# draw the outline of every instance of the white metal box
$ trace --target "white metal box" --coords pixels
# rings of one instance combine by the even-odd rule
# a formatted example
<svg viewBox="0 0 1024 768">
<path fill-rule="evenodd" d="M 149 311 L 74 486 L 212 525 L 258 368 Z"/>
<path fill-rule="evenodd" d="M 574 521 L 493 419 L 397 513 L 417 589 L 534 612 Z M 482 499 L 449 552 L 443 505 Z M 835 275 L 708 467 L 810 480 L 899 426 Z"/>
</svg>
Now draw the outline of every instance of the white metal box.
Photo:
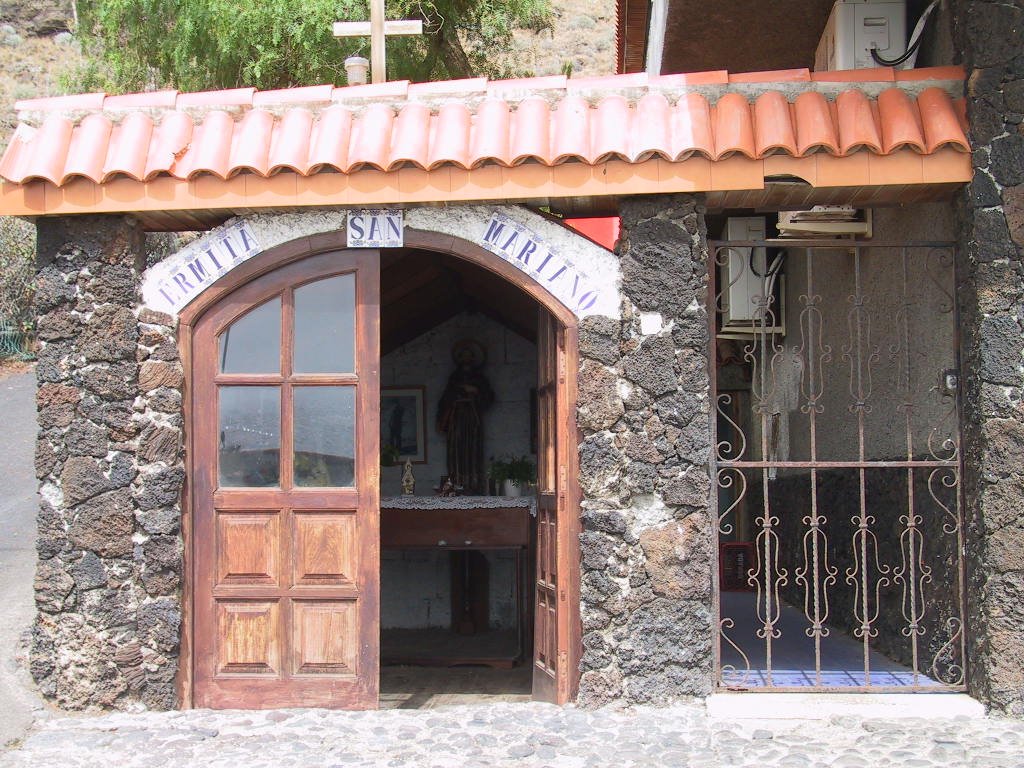
<svg viewBox="0 0 1024 768">
<path fill-rule="evenodd" d="M 892 60 L 902 55 L 906 50 L 906 0 L 838 0 L 832 10 L 816 51 L 814 71 L 829 71 L 879 67 L 872 57 L 870 51 L 874 47 L 882 58 Z"/>
<path fill-rule="evenodd" d="M 758 304 L 766 294 L 767 273 L 766 250 L 763 246 L 753 247 L 730 247 L 722 271 L 722 321 L 725 328 L 739 327 L 750 328 L 758 314 Z M 725 240 L 731 243 L 738 241 L 765 241 L 766 225 L 764 216 L 730 216 L 725 223 Z"/>
</svg>

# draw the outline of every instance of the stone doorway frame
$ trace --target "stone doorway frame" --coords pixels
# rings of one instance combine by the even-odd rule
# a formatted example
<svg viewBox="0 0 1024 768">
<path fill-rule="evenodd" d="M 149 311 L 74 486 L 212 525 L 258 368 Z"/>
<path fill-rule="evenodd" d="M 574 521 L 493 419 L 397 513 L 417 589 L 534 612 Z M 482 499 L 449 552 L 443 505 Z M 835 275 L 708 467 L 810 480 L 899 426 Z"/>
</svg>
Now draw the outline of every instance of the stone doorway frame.
<svg viewBox="0 0 1024 768">
<path fill-rule="evenodd" d="M 568 418 L 556 428 L 564 433 L 566 482 L 565 514 L 559 516 L 558 557 L 565 579 L 559 586 L 559 599 L 567 613 L 568 631 L 560 636 L 559 655 L 566 682 L 559 685 L 557 704 L 564 704 L 575 700 L 580 678 L 579 661 L 582 654 L 582 628 L 580 606 L 581 557 L 579 536 L 582 493 L 579 481 L 578 453 L 579 431 L 574 421 L 578 406 L 579 318 L 541 285 L 523 272 L 482 247 L 461 238 L 437 232 L 406 227 L 404 231 L 404 247 L 436 251 L 460 258 L 490 271 L 523 290 L 548 311 L 566 330 L 566 357 L 565 384 L 569 401 Z M 193 592 L 195 563 L 193 553 L 191 469 L 194 455 L 191 400 L 193 365 L 192 336 L 196 324 L 203 314 L 225 296 L 256 278 L 288 264 L 325 252 L 347 248 L 345 229 L 301 236 L 267 249 L 224 275 L 181 311 L 178 318 L 178 348 L 184 372 L 183 416 L 186 477 L 181 506 L 181 528 L 184 550 L 181 639 L 176 687 L 181 709 L 193 708 Z"/>
</svg>

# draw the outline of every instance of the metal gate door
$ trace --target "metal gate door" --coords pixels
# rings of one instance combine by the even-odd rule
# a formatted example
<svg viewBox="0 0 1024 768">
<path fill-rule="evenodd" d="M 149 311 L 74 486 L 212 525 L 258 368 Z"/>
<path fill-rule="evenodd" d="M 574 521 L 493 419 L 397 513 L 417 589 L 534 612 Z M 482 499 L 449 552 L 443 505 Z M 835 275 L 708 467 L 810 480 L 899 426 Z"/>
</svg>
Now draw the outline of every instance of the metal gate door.
<svg viewBox="0 0 1024 768">
<path fill-rule="evenodd" d="M 935 242 L 746 241 L 712 243 L 714 374 L 712 378 L 717 412 L 714 458 L 719 511 L 719 637 L 717 653 L 719 687 L 732 689 L 963 690 L 965 678 L 960 447 L 953 245 Z"/>
</svg>

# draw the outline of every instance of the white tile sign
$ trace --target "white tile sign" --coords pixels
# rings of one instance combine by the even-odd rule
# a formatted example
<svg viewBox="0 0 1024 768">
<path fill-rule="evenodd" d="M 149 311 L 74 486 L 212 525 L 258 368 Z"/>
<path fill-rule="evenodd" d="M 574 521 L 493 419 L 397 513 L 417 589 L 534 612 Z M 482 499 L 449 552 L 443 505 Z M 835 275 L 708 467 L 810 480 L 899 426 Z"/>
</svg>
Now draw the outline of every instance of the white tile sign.
<svg viewBox="0 0 1024 768">
<path fill-rule="evenodd" d="M 601 285 L 565 255 L 529 228 L 500 212 L 494 212 L 477 239 L 480 245 L 529 275 L 577 315 L 584 316 L 602 299 Z"/>
<path fill-rule="evenodd" d="M 403 219 L 403 211 L 399 209 L 363 209 L 350 211 L 347 215 L 347 247 L 352 248 L 397 248 L 404 246 Z"/>
<path fill-rule="evenodd" d="M 237 220 L 214 230 L 201 239 L 147 271 L 142 290 L 145 304 L 154 309 L 170 314 L 176 314 L 204 290 L 225 274 L 262 250 L 249 223 L 244 220 Z"/>
</svg>

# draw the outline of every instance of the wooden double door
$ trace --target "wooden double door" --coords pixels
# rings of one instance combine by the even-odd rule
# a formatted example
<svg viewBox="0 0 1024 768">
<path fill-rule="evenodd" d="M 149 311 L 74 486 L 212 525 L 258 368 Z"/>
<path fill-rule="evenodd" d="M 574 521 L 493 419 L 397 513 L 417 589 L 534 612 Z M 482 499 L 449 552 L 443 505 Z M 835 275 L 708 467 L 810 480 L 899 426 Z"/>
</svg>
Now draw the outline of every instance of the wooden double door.
<svg viewBox="0 0 1024 768">
<path fill-rule="evenodd" d="M 371 250 L 345 250 L 314 255 L 265 274 L 230 292 L 200 317 L 191 336 L 192 377 L 190 478 L 192 506 L 192 705 L 214 708 L 322 707 L 364 709 L 378 706 L 380 531 L 379 482 L 379 252 Z M 539 479 L 535 598 L 534 697 L 563 703 L 571 696 L 567 649 L 571 634 L 565 592 L 557 581 L 566 564 L 558 540 L 558 522 L 567 502 L 565 429 L 568 404 L 565 387 L 565 329 L 541 309 L 538 449 Z"/>
</svg>

